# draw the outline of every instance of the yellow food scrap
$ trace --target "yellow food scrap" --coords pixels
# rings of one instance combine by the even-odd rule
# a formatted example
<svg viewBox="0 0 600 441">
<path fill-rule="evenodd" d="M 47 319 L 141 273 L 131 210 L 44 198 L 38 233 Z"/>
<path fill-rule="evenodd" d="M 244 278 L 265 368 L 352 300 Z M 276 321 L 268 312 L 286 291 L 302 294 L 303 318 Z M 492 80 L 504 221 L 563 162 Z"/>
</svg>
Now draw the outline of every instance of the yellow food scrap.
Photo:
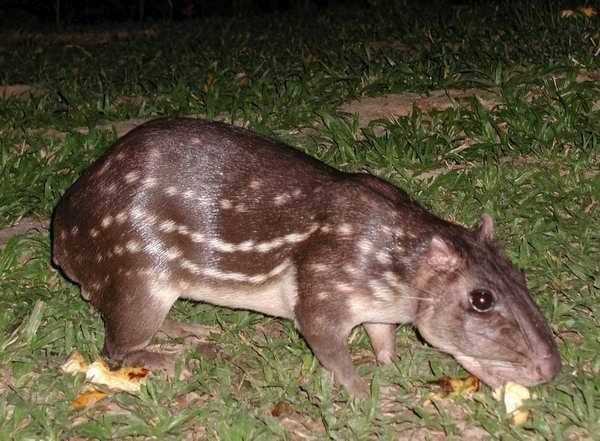
<svg viewBox="0 0 600 441">
<path fill-rule="evenodd" d="M 508 382 L 503 387 L 497 388 L 494 392 L 494 398 L 500 400 L 502 396 L 507 414 L 511 415 L 513 424 L 518 425 L 522 425 L 526 423 L 529 415 L 529 410 L 522 409 L 523 401 L 530 399 L 530 395 L 529 390 L 525 387 L 516 383 Z"/>
<path fill-rule="evenodd" d="M 480 381 L 477 377 L 469 376 L 462 379 L 443 377 L 439 380 L 435 382 L 440 388 L 440 393 L 442 397 L 447 395 L 464 396 L 470 395 L 476 392 L 480 389 Z"/>
<path fill-rule="evenodd" d="M 140 388 L 146 382 L 149 372 L 146 368 L 134 367 L 126 367 L 112 372 L 103 360 L 97 360 L 89 366 L 86 375 L 86 380 L 95 384 L 105 385 L 111 389 L 129 392 L 137 392 Z"/>
<path fill-rule="evenodd" d="M 90 389 L 79 394 L 71 403 L 71 407 L 75 410 L 79 410 L 90 407 L 100 401 L 109 396 L 109 394 L 105 392 L 101 391 L 97 389 Z"/>
<path fill-rule="evenodd" d="M 88 365 L 81 354 L 77 352 L 74 352 L 61 367 L 62 371 L 66 373 L 74 374 L 79 373 L 85 373 L 88 367 Z"/>
<path fill-rule="evenodd" d="M 98 360 L 88 365 L 79 353 L 75 352 L 69 358 L 61 367 L 64 372 L 73 374 L 80 373 L 84 373 L 88 382 L 106 386 L 113 390 L 132 392 L 137 392 L 146 381 L 149 375 L 149 371 L 145 368 L 141 367 L 128 367 L 119 369 L 112 372 L 103 360 Z"/>
</svg>

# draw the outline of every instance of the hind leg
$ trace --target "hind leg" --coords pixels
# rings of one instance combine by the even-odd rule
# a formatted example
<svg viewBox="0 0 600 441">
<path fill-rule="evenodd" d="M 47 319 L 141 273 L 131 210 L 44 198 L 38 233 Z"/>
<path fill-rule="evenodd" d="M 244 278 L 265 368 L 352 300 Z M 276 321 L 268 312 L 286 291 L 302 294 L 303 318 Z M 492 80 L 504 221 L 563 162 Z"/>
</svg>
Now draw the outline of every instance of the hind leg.
<svg viewBox="0 0 600 441">
<path fill-rule="evenodd" d="M 172 372 L 174 364 L 173 354 L 148 350 L 148 345 L 163 323 L 167 314 L 177 297 L 167 290 L 153 290 L 144 283 L 137 284 L 129 282 L 101 293 L 103 302 L 97 306 L 104 320 L 105 332 L 105 339 L 102 354 L 109 360 L 109 365 L 113 368 L 123 365 L 141 365 L 151 369 Z"/>
</svg>

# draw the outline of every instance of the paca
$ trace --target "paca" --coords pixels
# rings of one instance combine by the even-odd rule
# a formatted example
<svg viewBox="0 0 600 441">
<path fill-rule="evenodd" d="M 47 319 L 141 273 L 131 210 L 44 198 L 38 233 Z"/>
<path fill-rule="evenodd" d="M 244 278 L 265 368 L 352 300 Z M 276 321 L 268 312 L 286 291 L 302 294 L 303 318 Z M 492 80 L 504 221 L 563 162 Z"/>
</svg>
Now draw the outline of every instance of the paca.
<svg viewBox="0 0 600 441">
<path fill-rule="evenodd" d="M 524 276 L 506 258 L 493 240 L 493 220 L 484 215 L 480 226 L 473 231 L 438 218 L 410 199 L 404 192 L 378 178 L 364 174 L 347 174 L 336 170 L 292 148 L 245 130 L 221 123 L 190 119 L 160 119 L 141 125 L 117 141 L 105 155 L 92 164 L 64 196 L 56 208 L 53 223 L 53 261 L 75 282 L 103 317 L 106 332 L 103 353 L 113 364 L 142 364 L 152 368 L 161 366 L 168 356 L 146 349 L 176 300 L 184 298 L 291 319 L 323 366 L 355 396 L 365 396 L 369 387 L 353 368 L 347 340 L 354 326 L 364 325 L 379 363 L 389 363 L 395 356 L 395 331 L 397 324 L 412 324 L 431 345 L 453 355 L 466 369 L 494 388 L 511 380 L 528 386 L 551 380 L 560 370 L 560 356 L 548 325 L 528 293 Z"/>
</svg>

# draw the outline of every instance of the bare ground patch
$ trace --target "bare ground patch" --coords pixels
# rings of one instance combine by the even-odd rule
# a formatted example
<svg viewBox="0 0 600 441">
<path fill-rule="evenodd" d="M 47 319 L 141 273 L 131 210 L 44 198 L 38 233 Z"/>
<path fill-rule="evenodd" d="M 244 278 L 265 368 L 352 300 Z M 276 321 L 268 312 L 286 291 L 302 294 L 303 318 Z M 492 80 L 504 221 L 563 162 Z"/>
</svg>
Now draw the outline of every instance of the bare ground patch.
<svg viewBox="0 0 600 441">
<path fill-rule="evenodd" d="M 498 104 L 498 99 L 488 92 L 480 89 L 469 89 L 463 90 L 449 89 L 447 90 L 435 90 L 426 95 L 422 95 L 410 92 L 399 94 L 389 94 L 377 97 L 366 97 L 346 103 L 339 107 L 341 112 L 357 115 L 361 127 L 367 127 L 373 120 L 384 119 L 393 120 L 397 118 L 410 115 L 414 108 L 424 112 L 441 111 L 459 106 L 474 97 L 478 99 L 482 106 L 487 109 L 491 109 Z"/>
<path fill-rule="evenodd" d="M 46 92 L 36 87 L 24 84 L 14 84 L 10 85 L 0 85 L 0 99 L 10 98 L 14 97 L 26 99 L 32 96 L 38 96 L 42 95 Z"/>
<path fill-rule="evenodd" d="M 49 226 L 49 221 L 44 219 L 23 218 L 15 224 L 11 226 L 4 228 L 0 229 L 0 247 L 13 237 L 34 230 L 38 231 L 43 230 L 48 230 Z"/>
</svg>

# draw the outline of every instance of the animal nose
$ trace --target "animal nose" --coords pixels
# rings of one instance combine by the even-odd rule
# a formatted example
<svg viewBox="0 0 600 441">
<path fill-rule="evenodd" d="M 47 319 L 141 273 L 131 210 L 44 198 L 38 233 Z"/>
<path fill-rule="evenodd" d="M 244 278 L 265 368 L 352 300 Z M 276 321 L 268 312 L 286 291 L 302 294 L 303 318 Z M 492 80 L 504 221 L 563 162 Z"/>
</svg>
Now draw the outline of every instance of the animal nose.
<svg viewBox="0 0 600 441">
<path fill-rule="evenodd" d="M 536 372 L 540 378 L 540 382 L 547 382 L 555 378 L 560 371 L 561 367 L 561 361 L 559 352 L 555 350 L 550 354 L 545 357 L 538 359 L 536 368 Z"/>
</svg>

